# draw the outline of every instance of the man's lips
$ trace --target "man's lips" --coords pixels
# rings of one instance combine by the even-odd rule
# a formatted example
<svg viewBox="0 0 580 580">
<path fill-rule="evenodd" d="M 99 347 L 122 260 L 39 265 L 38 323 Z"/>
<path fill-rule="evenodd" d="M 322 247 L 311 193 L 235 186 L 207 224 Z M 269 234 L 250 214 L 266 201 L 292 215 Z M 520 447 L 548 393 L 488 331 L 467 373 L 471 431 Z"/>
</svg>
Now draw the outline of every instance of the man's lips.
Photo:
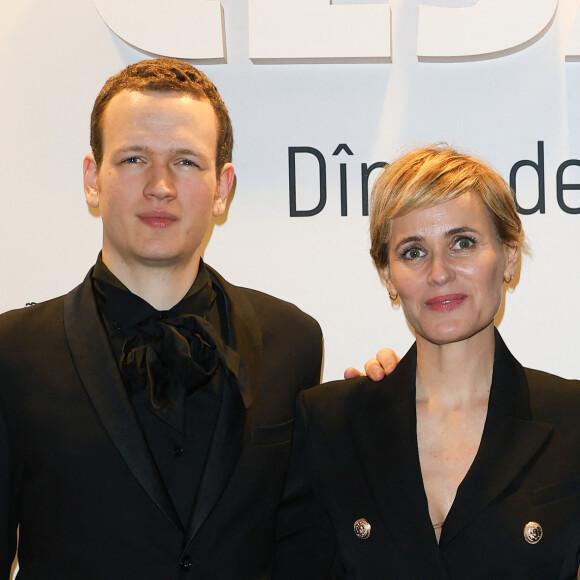
<svg viewBox="0 0 580 580">
<path fill-rule="evenodd" d="M 458 294 L 452 294 L 437 296 L 430 299 L 425 303 L 428 308 L 432 310 L 441 311 L 448 311 L 453 310 L 458 307 L 464 302 L 467 297 L 465 294 Z"/>
<path fill-rule="evenodd" d="M 170 213 L 164 212 L 156 212 L 146 212 L 138 215 L 138 218 L 147 225 L 151 227 L 158 228 L 164 228 L 169 226 L 173 223 L 177 221 L 177 217 Z"/>
</svg>

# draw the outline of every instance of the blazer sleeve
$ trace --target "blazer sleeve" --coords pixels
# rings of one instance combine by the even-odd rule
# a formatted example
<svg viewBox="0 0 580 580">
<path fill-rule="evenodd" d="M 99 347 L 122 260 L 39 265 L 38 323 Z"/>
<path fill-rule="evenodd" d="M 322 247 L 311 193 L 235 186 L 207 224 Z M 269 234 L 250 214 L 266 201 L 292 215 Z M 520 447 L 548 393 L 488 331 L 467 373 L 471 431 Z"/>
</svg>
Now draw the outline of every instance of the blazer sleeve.
<svg viewBox="0 0 580 580">
<path fill-rule="evenodd" d="M 7 427 L 2 409 L 0 409 L 0 579 L 5 580 L 10 578 L 11 567 L 16 554 L 17 532 L 17 519 L 15 513 L 15 507 L 12 495 L 12 474 L 11 457 Z"/>
<path fill-rule="evenodd" d="M 316 491 L 313 478 L 314 464 L 308 433 L 308 423 L 304 391 L 298 396 L 290 465 L 287 480 L 280 508 L 277 527 L 275 569 L 273 579 L 278 580 L 294 580 L 298 578 L 307 578 L 311 580 L 334 578 L 342 578 L 338 561 L 338 553 L 333 526 L 329 516 L 321 502 Z"/>
</svg>

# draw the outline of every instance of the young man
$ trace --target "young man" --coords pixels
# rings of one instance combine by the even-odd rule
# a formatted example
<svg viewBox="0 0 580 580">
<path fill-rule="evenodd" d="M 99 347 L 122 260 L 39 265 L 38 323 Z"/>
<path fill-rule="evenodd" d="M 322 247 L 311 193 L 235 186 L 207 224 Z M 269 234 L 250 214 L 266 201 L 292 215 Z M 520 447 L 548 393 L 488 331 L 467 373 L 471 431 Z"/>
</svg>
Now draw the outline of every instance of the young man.
<svg viewBox="0 0 580 580">
<path fill-rule="evenodd" d="M 158 580 L 185 577 L 207 579 L 257 579 L 270 577 L 276 512 L 286 474 L 296 393 L 319 382 L 323 342 L 318 324 L 294 306 L 258 292 L 233 286 L 201 261 L 201 241 L 214 216 L 222 213 L 235 176 L 231 162 L 232 132 L 227 111 L 215 87 L 201 72 L 179 61 L 165 58 L 133 64 L 107 82 L 96 100 L 91 123 L 91 154 L 84 159 L 84 179 L 87 204 L 100 210 L 103 223 L 103 251 L 83 283 L 66 296 L 0 316 L 0 577 L 8 579 L 18 537 L 19 577 L 29 579 Z"/>
<path fill-rule="evenodd" d="M 213 217 L 222 213 L 233 183 L 232 130 L 228 112 L 216 88 L 203 73 L 180 61 L 163 58 L 131 65 L 107 81 L 96 100 L 91 119 L 91 153 L 83 160 L 86 203 L 100 211 L 103 223 L 103 251 L 82 284 L 64 297 L 0 316 L 0 578 L 8 579 L 18 540 L 19 578 L 46 580 L 161 580 L 181 577 L 220 580 L 270 578 L 276 514 L 287 469 L 296 392 L 320 382 L 322 338 L 318 323 L 294 306 L 258 292 L 231 285 L 201 260 L 201 243 Z M 387 354 L 382 367 L 394 366 L 395 360 Z"/>
</svg>

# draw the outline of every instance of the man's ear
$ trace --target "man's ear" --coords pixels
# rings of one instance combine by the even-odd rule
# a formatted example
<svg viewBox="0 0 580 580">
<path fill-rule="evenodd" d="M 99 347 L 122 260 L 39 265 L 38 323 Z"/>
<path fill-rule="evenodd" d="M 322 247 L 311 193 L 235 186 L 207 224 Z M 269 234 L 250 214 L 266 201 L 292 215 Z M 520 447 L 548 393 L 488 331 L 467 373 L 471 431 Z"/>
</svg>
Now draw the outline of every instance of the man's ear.
<svg viewBox="0 0 580 580">
<path fill-rule="evenodd" d="M 98 171 L 96 162 L 92 153 L 86 155 L 83 161 L 83 177 L 85 196 L 88 207 L 95 209 L 99 207 L 99 197 L 97 181 L 98 179 Z"/>
<path fill-rule="evenodd" d="M 217 189 L 214 200 L 213 211 L 214 218 L 224 213 L 226 206 L 227 199 L 233 186 L 235 174 L 233 163 L 225 163 L 220 172 L 220 175 L 218 179 Z"/>
</svg>

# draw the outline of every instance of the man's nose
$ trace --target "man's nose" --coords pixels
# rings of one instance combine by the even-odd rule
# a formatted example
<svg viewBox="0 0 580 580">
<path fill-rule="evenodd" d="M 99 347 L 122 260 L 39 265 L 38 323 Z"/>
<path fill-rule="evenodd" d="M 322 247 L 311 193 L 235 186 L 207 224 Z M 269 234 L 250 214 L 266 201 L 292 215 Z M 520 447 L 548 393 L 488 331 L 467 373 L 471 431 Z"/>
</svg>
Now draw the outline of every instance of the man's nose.
<svg viewBox="0 0 580 580">
<path fill-rule="evenodd" d="M 154 197 L 158 199 L 163 199 L 176 197 L 177 193 L 170 169 L 162 165 L 156 165 L 151 168 L 148 181 L 147 182 L 143 192 L 146 197 Z"/>
</svg>

